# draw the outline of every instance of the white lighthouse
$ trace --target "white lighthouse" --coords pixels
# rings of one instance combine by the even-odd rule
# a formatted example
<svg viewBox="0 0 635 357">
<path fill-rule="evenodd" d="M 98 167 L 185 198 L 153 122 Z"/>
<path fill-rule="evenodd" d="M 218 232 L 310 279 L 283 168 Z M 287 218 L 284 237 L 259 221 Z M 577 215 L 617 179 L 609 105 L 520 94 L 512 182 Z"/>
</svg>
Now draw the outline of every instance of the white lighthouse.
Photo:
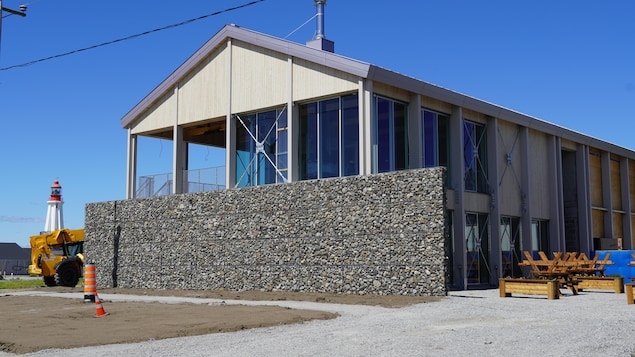
<svg viewBox="0 0 635 357">
<path fill-rule="evenodd" d="M 64 228 L 63 219 L 63 212 L 62 207 L 63 203 L 61 195 L 61 186 L 56 179 L 51 187 L 51 192 L 50 197 L 48 203 L 47 215 L 45 225 L 44 232 L 51 232 L 60 229 Z"/>
</svg>

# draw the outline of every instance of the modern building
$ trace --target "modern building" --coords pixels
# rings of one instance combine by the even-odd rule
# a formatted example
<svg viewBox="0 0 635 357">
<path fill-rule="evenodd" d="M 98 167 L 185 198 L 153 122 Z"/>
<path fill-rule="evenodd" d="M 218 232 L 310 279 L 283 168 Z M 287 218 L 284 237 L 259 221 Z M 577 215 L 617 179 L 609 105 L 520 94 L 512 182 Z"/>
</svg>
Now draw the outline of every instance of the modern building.
<svg viewBox="0 0 635 357">
<path fill-rule="evenodd" d="M 192 168 L 188 167 L 188 145 L 202 145 L 224 148 L 226 165 L 221 186 L 228 188 L 265 185 L 441 166 L 447 167 L 446 198 L 450 231 L 447 237 L 450 283 L 460 289 L 475 285 L 496 284 L 498 277 L 521 275 L 517 265 L 523 251 L 576 251 L 590 254 L 599 249 L 633 249 L 635 218 L 635 152 L 631 150 L 462 94 L 371 64 L 335 54 L 333 43 L 320 36 L 304 45 L 231 25 L 224 27 L 123 117 L 120 124 L 128 131 L 127 198 L 135 198 L 141 185 L 137 177 L 137 139 L 143 136 L 173 140 L 172 170 L 169 190 L 173 195 L 188 192 Z"/>
</svg>

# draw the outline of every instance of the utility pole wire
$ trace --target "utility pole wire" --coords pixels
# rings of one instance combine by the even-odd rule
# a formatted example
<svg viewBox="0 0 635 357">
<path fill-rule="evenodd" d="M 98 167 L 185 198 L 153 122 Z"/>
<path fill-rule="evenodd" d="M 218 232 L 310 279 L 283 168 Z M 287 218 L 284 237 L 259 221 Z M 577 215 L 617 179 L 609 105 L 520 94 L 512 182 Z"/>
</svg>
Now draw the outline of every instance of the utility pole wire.
<svg viewBox="0 0 635 357">
<path fill-rule="evenodd" d="M 75 50 L 68 52 L 47 57 L 16 65 L 0 68 L 0 71 L 4 71 L 15 68 L 29 66 L 33 64 L 57 58 L 66 56 L 85 51 L 128 40 L 139 37 L 156 32 L 185 25 L 193 22 L 213 16 L 247 7 L 266 0 L 256 0 L 245 4 L 222 10 L 178 23 L 147 31 L 133 35 L 95 45 Z"/>
</svg>

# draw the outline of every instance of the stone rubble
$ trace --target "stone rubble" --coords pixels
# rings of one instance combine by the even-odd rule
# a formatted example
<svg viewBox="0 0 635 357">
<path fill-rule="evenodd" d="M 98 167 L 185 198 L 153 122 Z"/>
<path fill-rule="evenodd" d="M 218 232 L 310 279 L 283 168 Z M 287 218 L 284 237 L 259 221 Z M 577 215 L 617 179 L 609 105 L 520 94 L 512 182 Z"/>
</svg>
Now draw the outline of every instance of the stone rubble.
<svg viewBox="0 0 635 357">
<path fill-rule="evenodd" d="M 347 294 L 410 295 L 443 296 L 447 294 L 447 260 L 445 249 L 447 230 L 444 168 L 431 168 L 371 175 L 347 177 L 141 199 L 92 203 L 86 206 L 86 236 L 85 249 L 88 261 L 96 263 L 98 286 L 105 287 L 180 289 L 267 290 L 271 291 L 324 292 Z"/>
</svg>

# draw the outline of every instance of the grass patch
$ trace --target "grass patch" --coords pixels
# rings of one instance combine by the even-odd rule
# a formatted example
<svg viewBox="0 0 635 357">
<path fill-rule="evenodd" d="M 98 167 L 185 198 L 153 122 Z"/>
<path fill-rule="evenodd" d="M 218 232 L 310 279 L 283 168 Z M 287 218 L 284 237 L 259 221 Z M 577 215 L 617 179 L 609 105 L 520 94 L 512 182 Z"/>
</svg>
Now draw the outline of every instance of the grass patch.
<svg viewBox="0 0 635 357">
<path fill-rule="evenodd" d="M 0 289 L 17 289 L 22 288 L 41 287 L 45 287 L 44 283 L 42 279 L 32 280 L 34 279 L 29 279 L 23 280 L 19 278 L 15 279 L 5 280 L 0 280 Z"/>
</svg>

